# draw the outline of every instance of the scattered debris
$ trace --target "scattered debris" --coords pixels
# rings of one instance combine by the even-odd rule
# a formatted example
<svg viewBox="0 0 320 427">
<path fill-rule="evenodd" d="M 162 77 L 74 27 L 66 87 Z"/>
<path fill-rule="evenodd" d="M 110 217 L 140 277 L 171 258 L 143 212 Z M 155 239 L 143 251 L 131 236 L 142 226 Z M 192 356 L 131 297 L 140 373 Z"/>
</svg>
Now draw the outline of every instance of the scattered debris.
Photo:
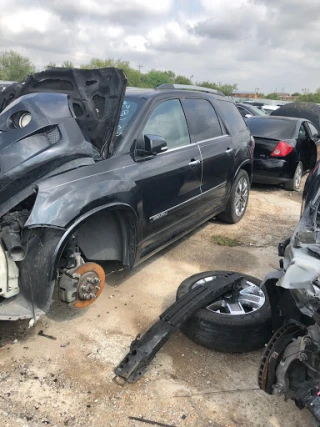
<svg viewBox="0 0 320 427">
<path fill-rule="evenodd" d="M 51 335 L 46 334 L 42 331 L 44 330 L 40 330 L 38 334 L 38 335 L 52 340 L 56 340 L 57 338 Z"/>
<path fill-rule="evenodd" d="M 196 396 L 200 396 L 208 394 L 213 394 L 232 393 L 241 392 L 254 391 L 258 391 L 261 389 L 257 387 L 252 387 L 254 388 L 240 389 L 236 389 L 213 391 L 206 391 L 199 393 L 192 394 L 186 395 L 177 395 L 172 397 L 179 398 L 183 398 Z"/>
<path fill-rule="evenodd" d="M 158 422 L 150 420 L 145 419 L 143 418 L 133 417 L 129 416 L 128 418 L 131 420 L 139 421 L 147 424 L 159 426 L 164 427 L 176 427 L 173 425 L 171 425 Z"/>
<path fill-rule="evenodd" d="M 243 278 L 240 274 L 231 272 L 219 277 L 218 276 L 212 287 L 212 282 L 206 282 L 192 289 L 183 296 L 168 308 L 165 312 L 160 315 L 160 319 L 141 337 L 137 337 L 132 343 L 129 352 L 116 368 L 115 371 L 116 375 L 124 379 L 129 383 L 133 383 L 142 377 L 149 364 L 156 354 L 168 340 L 172 334 L 176 331 L 190 318 L 200 309 L 205 306 L 210 302 L 224 294 L 231 291 L 240 284 Z"/>
</svg>

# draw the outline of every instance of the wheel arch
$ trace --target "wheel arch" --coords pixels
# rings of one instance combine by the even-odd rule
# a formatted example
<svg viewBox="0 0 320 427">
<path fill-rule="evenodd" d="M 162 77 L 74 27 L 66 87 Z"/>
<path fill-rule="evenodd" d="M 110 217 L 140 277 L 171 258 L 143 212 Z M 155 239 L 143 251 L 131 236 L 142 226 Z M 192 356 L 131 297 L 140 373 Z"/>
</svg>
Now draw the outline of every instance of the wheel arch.
<svg viewBox="0 0 320 427">
<path fill-rule="evenodd" d="M 236 172 L 235 176 L 237 176 L 240 170 L 245 170 L 247 173 L 249 177 L 251 183 L 252 183 L 253 167 L 252 162 L 250 161 L 245 161 L 239 166 Z"/>
<path fill-rule="evenodd" d="M 55 280 L 59 260 L 67 243 L 72 235 L 76 233 L 83 246 L 79 245 L 82 249 L 85 244 L 85 256 L 89 259 L 94 259 L 94 255 L 99 257 L 94 260 L 106 261 L 107 260 L 117 260 L 121 261 L 124 267 L 130 268 L 135 264 L 137 236 L 137 216 L 134 210 L 128 205 L 119 204 L 98 207 L 77 218 L 73 223 L 69 224 L 59 242 L 53 255 L 52 266 L 50 273 L 50 280 Z M 103 247 L 103 243 L 106 238 L 112 241 L 112 245 Z M 89 235 L 91 241 L 86 241 Z M 100 232 L 103 227 L 103 234 Z"/>
</svg>

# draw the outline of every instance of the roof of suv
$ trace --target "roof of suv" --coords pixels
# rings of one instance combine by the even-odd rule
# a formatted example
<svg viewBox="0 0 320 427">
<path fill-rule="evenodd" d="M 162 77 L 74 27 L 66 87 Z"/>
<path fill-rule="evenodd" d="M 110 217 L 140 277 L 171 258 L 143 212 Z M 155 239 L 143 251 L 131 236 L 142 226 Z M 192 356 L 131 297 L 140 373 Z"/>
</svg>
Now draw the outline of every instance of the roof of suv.
<svg viewBox="0 0 320 427">
<path fill-rule="evenodd" d="M 174 85 L 167 84 L 156 87 L 158 88 L 149 88 L 127 87 L 126 90 L 126 95 L 130 96 L 134 96 L 141 97 L 147 99 L 151 98 L 160 94 L 167 93 L 184 94 L 184 95 L 188 92 L 209 96 L 213 96 L 219 99 L 228 100 L 222 92 L 217 91 L 217 93 L 210 89 L 203 87 L 190 86 L 190 90 L 186 85 L 182 85 L 183 87 L 174 87 Z"/>
</svg>

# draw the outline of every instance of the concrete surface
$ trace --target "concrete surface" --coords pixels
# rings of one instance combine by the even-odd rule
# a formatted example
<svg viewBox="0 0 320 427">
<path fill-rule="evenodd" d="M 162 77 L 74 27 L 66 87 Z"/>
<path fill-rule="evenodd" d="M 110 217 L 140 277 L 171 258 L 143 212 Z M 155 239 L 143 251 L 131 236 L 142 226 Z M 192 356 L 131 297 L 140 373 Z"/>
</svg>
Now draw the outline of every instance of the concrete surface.
<svg viewBox="0 0 320 427">
<path fill-rule="evenodd" d="M 113 382 L 113 370 L 125 354 L 136 335 L 148 329 L 162 311 L 174 301 L 177 287 L 183 279 L 198 272 L 213 269 L 241 271 L 262 278 L 269 271 L 278 266 L 277 243 L 289 236 L 299 218 L 301 194 L 287 192 L 279 188 L 258 186 L 252 189 L 246 217 L 238 225 L 229 225 L 213 220 L 131 272 L 113 274 L 107 280 L 108 285 L 96 303 L 86 310 L 77 310 L 55 301 L 47 317 L 40 320 L 33 329 L 28 329 L 26 322 L 1 322 L 0 327 L 0 388 L 0 426 L 118 426 L 131 427 L 148 425 L 128 417 L 140 417 L 172 426 L 253 427 L 297 427 L 313 425 L 308 410 L 299 411 L 291 401 L 285 403 L 283 398 L 268 396 L 257 388 L 257 371 L 262 351 L 238 355 L 214 352 L 193 343 L 179 332 L 163 347 L 140 382 L 122 387 Z M 239 240 L 239 246 L 227 247 L 216 245 L 214 235 L 222 235 Z M 40 330 L 56 339 L 50 339 L 38 335 Z"/>
</svg>

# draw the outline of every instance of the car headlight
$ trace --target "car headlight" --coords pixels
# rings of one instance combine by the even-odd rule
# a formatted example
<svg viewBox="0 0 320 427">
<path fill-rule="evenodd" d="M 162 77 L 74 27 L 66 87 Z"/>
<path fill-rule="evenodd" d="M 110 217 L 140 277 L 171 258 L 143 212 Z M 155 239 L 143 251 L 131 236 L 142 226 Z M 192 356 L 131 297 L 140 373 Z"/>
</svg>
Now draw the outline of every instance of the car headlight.
<svg viewBox="0 0 320 427">
<path fill-rule="evenodd" d="M 30 122 L 32 118 L 31 114 L 27 112 L 21 115 L 18 122 L 19 127 L 22 128 L 26 127 Z"/>
</svg>

